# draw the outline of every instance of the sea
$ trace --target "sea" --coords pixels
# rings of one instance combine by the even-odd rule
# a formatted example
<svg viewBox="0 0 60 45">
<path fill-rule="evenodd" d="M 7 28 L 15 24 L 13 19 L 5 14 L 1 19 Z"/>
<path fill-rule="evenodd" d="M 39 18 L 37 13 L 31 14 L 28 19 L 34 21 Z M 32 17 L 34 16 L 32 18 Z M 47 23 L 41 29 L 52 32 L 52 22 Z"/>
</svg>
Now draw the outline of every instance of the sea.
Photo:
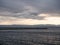
<svg viewBox="0 0 60 45">
<path fill-rule="evenodd" d="M 0 30 L 0 45 L 60 45 L 60 29 L 20 29 L 18 30 Z"/>
</svg>

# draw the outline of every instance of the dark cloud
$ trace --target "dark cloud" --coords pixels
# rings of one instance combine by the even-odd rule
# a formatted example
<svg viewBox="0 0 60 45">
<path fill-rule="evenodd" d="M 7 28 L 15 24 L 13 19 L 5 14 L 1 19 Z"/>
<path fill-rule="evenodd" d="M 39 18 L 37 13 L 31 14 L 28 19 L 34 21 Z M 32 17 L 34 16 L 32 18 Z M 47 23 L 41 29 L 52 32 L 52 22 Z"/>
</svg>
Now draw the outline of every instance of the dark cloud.
<svg viewBox="0 0 60 45">
<path fill-rule="evenodd" d="M 60 11 L 60 0 L 0 0 L 0 15 L 3 16 L 8 16 L 20 18 L 25 18 L 38 19 L 44 19 L 44 17 L 39 17 L 38 15 L 42 13 L 46 13 L 50 14 L 53 16 L 54 16 L 56 15 L 53 15 L 51 14 L 59 14 L 57 15 L 56 16 L 60 16 L 59 15 Z"/>
</svg>

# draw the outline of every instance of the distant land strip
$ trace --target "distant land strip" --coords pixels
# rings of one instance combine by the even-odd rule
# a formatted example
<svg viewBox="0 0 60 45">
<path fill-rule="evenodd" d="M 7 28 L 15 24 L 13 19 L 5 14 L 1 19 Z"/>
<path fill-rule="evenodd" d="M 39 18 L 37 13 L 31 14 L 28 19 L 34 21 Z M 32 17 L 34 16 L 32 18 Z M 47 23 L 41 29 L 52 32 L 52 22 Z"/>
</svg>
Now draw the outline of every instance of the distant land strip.
<svg viewBox="0 0 60 45">
<path fill-rule="evenodd" d="M 0 30 L 14 30 L 25 29 L 49 29 L 47 28 L 22 28 L 10 27 L 3 27 L 1 28 L 0 26 Z"/>
</svg>

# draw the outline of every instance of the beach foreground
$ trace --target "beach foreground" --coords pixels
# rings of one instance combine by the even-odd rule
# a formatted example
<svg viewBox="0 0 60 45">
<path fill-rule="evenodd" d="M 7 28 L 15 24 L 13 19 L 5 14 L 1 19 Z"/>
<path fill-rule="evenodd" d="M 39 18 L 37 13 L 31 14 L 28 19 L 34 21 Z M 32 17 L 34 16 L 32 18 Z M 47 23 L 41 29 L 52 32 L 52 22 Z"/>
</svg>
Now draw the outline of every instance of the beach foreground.
<svg viewBox="0 0 60 45">
<path fill-rule="evenodd" d="M 0 30 L 0 45 L 60 45 L 60 30 L 55 30 L 49 29 L 51 30 L 45 29 L 46 30 L 40 29 L 25 29 L 23 30 Z"/>
</svg>

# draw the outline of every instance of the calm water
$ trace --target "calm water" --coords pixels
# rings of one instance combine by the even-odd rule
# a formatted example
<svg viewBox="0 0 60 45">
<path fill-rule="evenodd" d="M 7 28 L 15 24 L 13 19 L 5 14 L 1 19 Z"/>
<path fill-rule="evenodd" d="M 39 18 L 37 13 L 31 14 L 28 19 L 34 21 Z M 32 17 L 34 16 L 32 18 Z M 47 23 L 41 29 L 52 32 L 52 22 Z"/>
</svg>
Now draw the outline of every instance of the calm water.
<svg viewBox="0 0 60 45">
<path fill-rule="evenodd" d="M 42 29 L 44 30 L 40 29 L 25 29 L 23 30 L 0 30 L 0 45 L 60 45 L 60 30 L 58 29 Z"/>
</svg>

